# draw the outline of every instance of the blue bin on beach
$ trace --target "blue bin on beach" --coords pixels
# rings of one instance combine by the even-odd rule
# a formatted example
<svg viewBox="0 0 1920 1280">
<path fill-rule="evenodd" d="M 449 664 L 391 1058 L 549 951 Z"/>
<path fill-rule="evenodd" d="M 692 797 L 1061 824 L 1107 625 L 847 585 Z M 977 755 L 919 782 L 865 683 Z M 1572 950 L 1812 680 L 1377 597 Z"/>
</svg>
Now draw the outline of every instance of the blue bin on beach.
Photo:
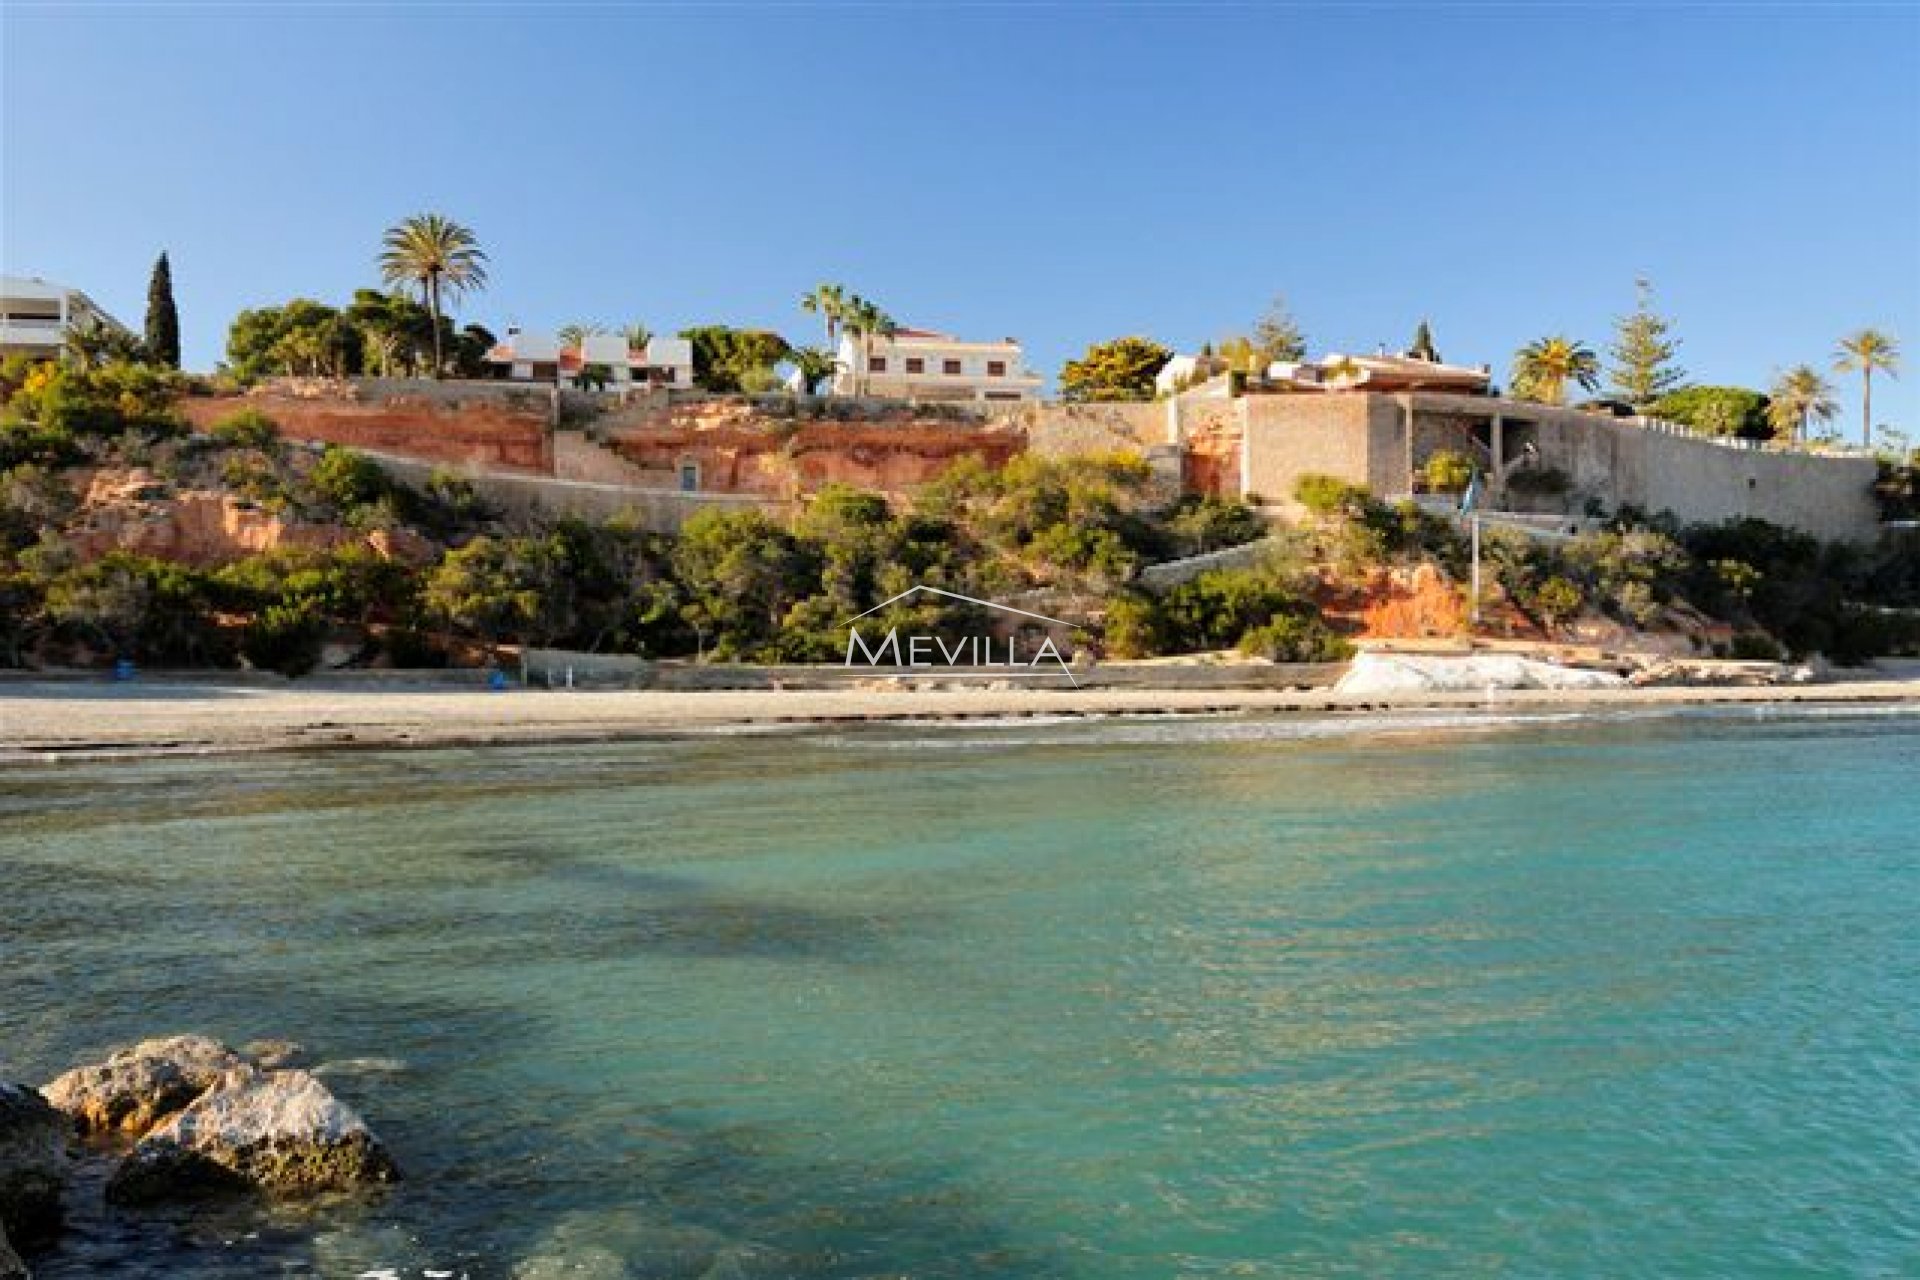
<svg viewBox="0 0 1920 1280">
<path fill-rule="evenodd" d="M 508 682 L 505 673 L 498 669 L 494 669 L 488 672 L 487 682 L 488 688 L 493 691 L 505 691 L 508 687 Z"/>
<path fill-rule="evenodd" d="M 136 675 L 136 668 L 132 659 L 120 658 L 115 661 L 112 670 L 112 679 L 117 682 L 126 682 L 134 680 Z"/>
</svg>

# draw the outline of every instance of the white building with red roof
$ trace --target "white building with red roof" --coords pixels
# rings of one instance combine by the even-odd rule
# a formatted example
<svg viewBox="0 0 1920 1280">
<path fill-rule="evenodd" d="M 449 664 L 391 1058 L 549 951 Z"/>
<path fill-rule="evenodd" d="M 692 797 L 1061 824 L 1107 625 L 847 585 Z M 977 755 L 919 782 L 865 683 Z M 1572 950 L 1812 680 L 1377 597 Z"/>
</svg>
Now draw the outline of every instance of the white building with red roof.
<svg viewBox="0 0 1920 1280">
<path fill-rule="evenodd" d="M 839 366 L 831 383 L 835 393 L 930 401 L 1025 401 L 1037 398 L 1044 380 L 1027 369 L 1021 344 L 1011 337 L 997 341 L 966 341 L 947 333 L 903 327 L 888 335 L 843 335 L 838 353 Z"/>
</svg>

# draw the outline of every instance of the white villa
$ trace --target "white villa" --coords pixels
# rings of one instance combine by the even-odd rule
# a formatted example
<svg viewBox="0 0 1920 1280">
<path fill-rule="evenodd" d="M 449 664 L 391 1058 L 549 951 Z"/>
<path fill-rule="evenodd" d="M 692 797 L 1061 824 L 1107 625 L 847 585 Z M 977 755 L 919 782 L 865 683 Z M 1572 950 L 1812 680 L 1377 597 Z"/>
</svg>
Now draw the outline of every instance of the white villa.
<svg viewBox="0 0 1920 1280">
<path fill-rule="evenodd" d="M 60 355 L 68 332 L 76 326 L 95 322 L 122 333 L 131 332 L 79 290 L 33 277 L 0 276 L 0 358 L 21 354 L 43 359 Z"/>
<path fill-rule="evenodd" d="M 490 351 L 486 361 L 509 380 L 575 386 L 583 369 L 596 364 L 608 370 L 610 390 L 624 391 L 636 387 L 692 388 L 693 384 L 693 358 L 690 340 L 653 336 L 644 349 L 631 348 L 622 334 L 587 334 L 578 346 L 564 346 L 556 335 L 530 333 L 510 327 L 506 339 Z"/>
<path fill-rule="evenodd" d="M 986 342 L 963 341 L 949 334 L 901 327 L 890 336 L 875 336 L 863 343 L 859 335 L 846 335 L 841 339 L 832 390 L 837 394 L 864 394 L 882 397 L 923 400 L 996 401 L 1026 401 L 1036 399 L 1044 380 L 1027 369 L 1021 345 L 1013 338 Z"/>
</svg>

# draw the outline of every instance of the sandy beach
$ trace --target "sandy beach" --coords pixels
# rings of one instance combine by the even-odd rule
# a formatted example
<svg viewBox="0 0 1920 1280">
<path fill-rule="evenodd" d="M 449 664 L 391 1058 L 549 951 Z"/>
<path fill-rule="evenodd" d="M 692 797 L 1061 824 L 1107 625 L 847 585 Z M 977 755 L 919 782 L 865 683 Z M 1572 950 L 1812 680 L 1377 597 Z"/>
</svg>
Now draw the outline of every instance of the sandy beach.
<svg viewBox="0 0 1920 1280">
<path fill-rule="evenodd" d="M 17 682 L 0 686 L 0 763 L 124 754 L 239 752 L 284 749 L 591 741 L 764 726 L 1082 716 L 1352 714 L 1439 709 L 1536 710 L 1727 705 L 1920 705 L 1920 679 L 1898 679 L 1755 687 L 1643 687 L 1595 691 L 1531 690 L 1362 695 L 1312 691 L 1212 689 L 1020 689 L 550 692 L 515 689 L 380 688 L 262 687 L 238 684 Z"/>
</svg>

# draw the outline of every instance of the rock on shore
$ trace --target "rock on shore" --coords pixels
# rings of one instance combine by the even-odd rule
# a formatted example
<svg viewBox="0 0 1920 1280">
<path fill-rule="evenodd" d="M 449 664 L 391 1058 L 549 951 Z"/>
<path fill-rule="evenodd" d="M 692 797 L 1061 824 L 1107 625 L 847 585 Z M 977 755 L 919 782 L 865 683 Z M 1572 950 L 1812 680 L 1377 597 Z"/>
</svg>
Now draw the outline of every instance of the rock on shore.
<svg viewBox="0 0 1920 1280">
<path fill-rule="evenodd" d="M 1376 653 L 1361 653 L 1335 687 L 1336 693 L 1374 695 L 1438 692 L 1474 692 L 1520 690 L 1589 690 L 1622 688 L 1627 681 L 1612 672 L 1562 666 L 1509 655 L 1494 654 L 1463 657 Z"/>
<path fill-rule="evenodd" d="M 257 1191 L 276 1196 L 294 1196 L 390 1183 L 400 1176 L 392 1158 L 357 1113 L 333 1095 L 318 1079 L 305 1071 L 266 1071 L 244 1064 L 222 1074 L 207 1091 L 144 1137 L 108 1180 L 107 1196 L 116 1203 L 133 1204 L 235 1191 Z"/>
<path fill-rule="evenodd" d="M 301 1049 L 288 1041 L 257 1042 L 246 1054 L 205 1036 L 183 1035 L 148 1040 L 114 1052 L 103 1062 L 70 1070 L 45 1088 L 48 1111 L 65 1128 L 68 1118 L 84 1137 L 137 1142 L 108 1178 L 107 1198 L 127 1205 L 224 1192 L 258 1192 L 273 1196 L 295 1196 L 393 1182 L 400 1176 L 392 1158 L 362 1119 L 309 1071 L 268 1068 L 299 1059 Z"/>
<path fill-rule="evenodd" d="M 0 1239 L 27 1242 L 49 1238 L 57 1232 L 61 1217 L 61 1194 L 72 1164 L 68 1147 L 73 1131 L 67 1119 L 34 1090 L 23 1085 L 0 1083 Z M 0 1253 L 0 1276 L 7 1274 L 4 1267 L 7 1253 Z"/>
<path fill-rule="evenodd" d="M 242 1056 L 226 1045 L 205 1036 L 183 1035 L 147 1040 L 114 1052 L 104 1062 L 69 1070 L 43 1089 L 47 1100 L 71 1117 L 83 1136 L 141 1136 L 193 1102 L 229 1070 L 247 1064 Z"/>
</svg>

